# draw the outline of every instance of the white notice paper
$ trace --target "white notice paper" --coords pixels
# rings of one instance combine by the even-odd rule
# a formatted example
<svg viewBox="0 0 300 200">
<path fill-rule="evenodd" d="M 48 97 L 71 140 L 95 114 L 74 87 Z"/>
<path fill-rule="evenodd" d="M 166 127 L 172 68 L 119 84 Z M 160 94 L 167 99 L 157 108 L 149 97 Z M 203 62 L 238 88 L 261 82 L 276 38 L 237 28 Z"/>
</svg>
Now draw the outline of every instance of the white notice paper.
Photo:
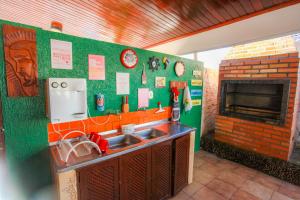
<svg viewBox="0 0 300 200">
<path fill-rule="evenodd" d="M 125 94 L 129 95 L 130 93 L 130 89 L 129 80 L 130 74 L 128 73 L 121 73 L 117 72 L 116 75 L 116 88 L 117 92 L 116 90 L 117 95 L 127 95 Z"/>
<path fill-rule="evenodd" d="M 59 69 L 72 69 L 72 43 L 70 42 L 63 41 L 52 39 L 51 40 L 51 60 L 52 68 Z"/>
<path fill-rule="evenodd" d="M 149 89 L 147 88 L 138 88 L 138 108 L 145 108 L 149 107 Z"/>
</svg>

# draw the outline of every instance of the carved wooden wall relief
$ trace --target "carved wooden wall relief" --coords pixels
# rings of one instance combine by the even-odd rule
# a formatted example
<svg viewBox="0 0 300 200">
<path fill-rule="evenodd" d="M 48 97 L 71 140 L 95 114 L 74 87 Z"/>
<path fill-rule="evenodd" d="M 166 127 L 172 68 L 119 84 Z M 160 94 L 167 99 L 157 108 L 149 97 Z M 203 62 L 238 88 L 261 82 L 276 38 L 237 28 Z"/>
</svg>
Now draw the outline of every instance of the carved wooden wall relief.
<svg viewBox="0 0 300 200">
<path fill-rule="evenodd" d="M 38 72 L 36 42 L 36 34 L 35 30 L 19 27 L 8 25 L 3 25 L 3 38 L 4 42 L 5 62 L 6 69 L 7 89 L 8 95 L 9 97 L 28 96 L 38 96 Z"/>
</svg>

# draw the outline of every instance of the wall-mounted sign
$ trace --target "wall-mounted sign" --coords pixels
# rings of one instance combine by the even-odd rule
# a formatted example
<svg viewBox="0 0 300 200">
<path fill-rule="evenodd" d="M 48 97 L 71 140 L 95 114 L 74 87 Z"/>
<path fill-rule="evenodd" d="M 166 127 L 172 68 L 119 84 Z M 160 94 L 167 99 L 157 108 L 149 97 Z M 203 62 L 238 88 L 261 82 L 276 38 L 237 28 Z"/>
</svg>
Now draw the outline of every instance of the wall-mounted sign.
<svg viewBox="0 0 300 200">
<path fill-rule="evenodd" d="M 36 34 L 35 30 L 19 27 L 8 25 L 3 25 L 3 34 L 5 61 L 7 88 L 7 93 L 9 97 L 28 96 L 37 96 L 39 91 L 38 88 L 38 72 L 36 42 Z"/>
<path fill-rule="evenodd" d="M 105 80 L 105 57 L 100 55 L 90 55 L 92 54 L 88 55 L 89 74 L 89 80 Z"/>
<path fill-rule="evenodd" d="M 121 73 L 117 72 L 116 75 L 116 88 L 117 92 L 116 90 L 117 95 L 129 95 L 130 93 L 130 86 L 129 84 L 130 80 L 129 82 L 130 74 L 128 73 Z"/>
<path fill-rule="evenodd" d="M 166 86 L 166 77 L 156 77 L 155 80 L 155 87 L 158 88 L 162 88 Z"/>
<path fill-rule="evenodd" d="M 194 79 L 191 80 L 191 85 L 194 86 L 202 86 L 202 80 Z"/>
<path fill-rule="evenodd" d="M 193 76 L 198 77 L 196 78 L 200 78 L 202 75 L 202 71 L 198 70 L 193 70 Z"/>
<path fill-rule="evenodd" d="M 63 41 L 52 39 L 51 40 L 51 60 L 52 68 L 59 69 L 72 69 L 72 43 L 70 42 Z"/>
<path fill-rule="evenodd" d="M 170 87 L 171 89 L 175 87 L 178 89 L 183 89 L 189 84 L 185 81 L 170 81 Z"/>
<path fill-rule="evenodd" d="M 133 49 L 126 49 L 122 51 L 120 58 L 122 65 L 126 67 L 127 68 L 131 69 L 135 67 L 138 62 L 138 57 L 136 53 Z"/>
<path fill-rule="evenodd" d="M 200 89 L 192 89 L 191 92 L 191 96 L 202 96 L 202 90 Z"/>
<path fill-rule="evenodd" d="M 200 100 L 202 99 L 193 99 L 192 102 L 192 106 L 200 106 L 202 101 Z"/>
<path fill-rule="evenodd" d="M 138 88 L 138 108 L 145 108 L 149 107 L 149 89 L 147 88 Z"/>
</svg>

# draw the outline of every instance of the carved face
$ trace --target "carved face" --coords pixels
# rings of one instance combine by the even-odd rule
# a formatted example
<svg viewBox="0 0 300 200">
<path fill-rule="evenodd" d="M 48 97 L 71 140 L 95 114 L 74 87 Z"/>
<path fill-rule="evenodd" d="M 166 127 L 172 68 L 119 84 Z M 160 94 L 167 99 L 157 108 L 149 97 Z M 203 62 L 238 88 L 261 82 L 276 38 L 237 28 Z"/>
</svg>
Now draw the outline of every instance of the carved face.
<svg viewBox="0 0 300 200">
<path fill-rule="evenodd" d="M 26 87 L 32 87 L 33 85 L 37 85 L 37 76 L 36 63 L 34 63 L 35 52 L 33 48 L 35 44 L 33 43 L 29 43 L 28 41 L 25 43 L 21 42 L 17 42 L 11 45 L 9 52 L 10 57 L 15 61 L 15 65 L 13 65 L 13 67 L 17 77 L 21 83 L 21 84 L 25 89 L 26 90 Z"/>
</svg>

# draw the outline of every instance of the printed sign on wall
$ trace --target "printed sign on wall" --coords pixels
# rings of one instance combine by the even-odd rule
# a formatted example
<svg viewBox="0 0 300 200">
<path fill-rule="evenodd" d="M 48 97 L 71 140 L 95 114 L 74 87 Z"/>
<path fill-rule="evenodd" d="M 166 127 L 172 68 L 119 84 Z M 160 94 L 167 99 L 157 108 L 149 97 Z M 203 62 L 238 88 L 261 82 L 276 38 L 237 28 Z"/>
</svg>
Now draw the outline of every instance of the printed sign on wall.
<svg viewBox="0 0 300 200">
<path fill-rule="evenodd" d="M 202 96 L 202 90 L 200 89 L 192 89 L 191 92 L 191 96 Z"/>
<path fill-rule="evenodd" d="M 59 69 L 72 69 L 72 43 L 70 42 L 63 41 L 52 39 L 51 40 L 51 60 L 52 68 Z"/>
<path fill-rule="evenodd" d="M 28 96 L 37 96 L 39 91 L 38 90 L 38 70 L 37 61 L 36 38 L 36 34 L 35 30 L 19 27 L 8 25 L 3 25 L 3 35 L 5 59 L 6 74 L 7 84 L 7 92 L 9 97 Z"/>
<path fill-rule="evenodd" d="M 117 92 L 116 90 L 117 95 L 125 95 L 125 94 L 129 95 L 130 91 L 129 79 L 130 75 L 129 73 L 121 73 L 117 72 L 116 75 L 116 88 Z"/>
<path fill-rule="evenodd" d="M 201 99 L 193 99 L 192 101 L 192 105 L 195 106 L 200 106 L 201 104 Z"/>
<path fill-rule="evenodd" d="M 193 79 L 192 81 L 191 79 L 191 85 L 194 86 L 202 86 L 202 80 Z"/>
<path fill-rule="evenodd" d="M 166 77 L 156 77 L 155 80 L 155 87 L 158 88 L 162 88 L 166 86 Z"/>
<path fill-rule="evenodd" d="M 89 80 L 105 80 L 105 57 L 100 55 L 90 55 L 92 54 L 88 55 L 89 73 Z"/>
<path fill-rule="evenodd" d="M 201 106 L 202 103 L 201 99 L 192 99 L 192 105 L 195 106 Z"/>
<path fill-rule="evenodd" d="M 149 107 L 149 89 L 147 88 L 138 88 L 138 108 L 145 108 Z"/>
<path fill-rule="evenodd" d="M 202 75 L 202 71 L 198 70 L 194 70 L 193 72 L 193 76 L 198 77 L 196 78 L 200 78 Z"/>
</svg>

